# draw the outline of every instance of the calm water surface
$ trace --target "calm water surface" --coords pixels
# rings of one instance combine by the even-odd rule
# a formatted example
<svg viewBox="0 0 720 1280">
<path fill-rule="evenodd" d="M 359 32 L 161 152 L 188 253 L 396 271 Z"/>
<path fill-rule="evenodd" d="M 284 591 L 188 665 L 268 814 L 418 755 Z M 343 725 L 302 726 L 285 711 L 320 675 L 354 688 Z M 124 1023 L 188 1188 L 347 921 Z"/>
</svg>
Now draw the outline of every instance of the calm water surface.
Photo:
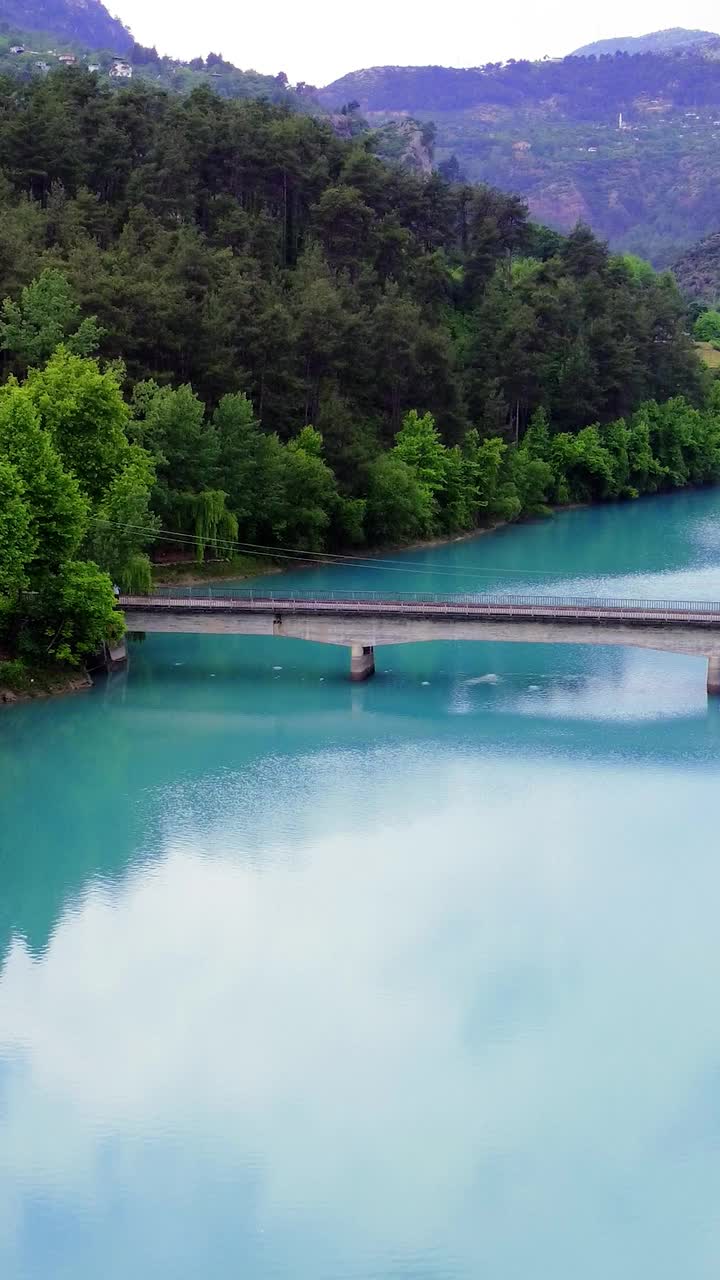
<svg viewBox="0 0 720 1280">
<path fill-rule="evenodd" d="M 720 706 L 707 706 L 704 663 L 693 658 L 600 648 L 431 644 L 379 649 L 377 679 L 351 687 L 345 651 L 280 640 L 157 636 L 134 648 L 130 672 L 99 684 L 91 695 L 13 709 L 0 717 L 0 1275 L 5 1280 L 581 1280 L 715 1280 L 720 1272 Z M 297 572 L 296 585 L 396 589 L 504 588 L 720 599 L 720 491 L 565 514 L 554 521 L 407 556 L 402 573 L 373 569 Z"/>
</svg>

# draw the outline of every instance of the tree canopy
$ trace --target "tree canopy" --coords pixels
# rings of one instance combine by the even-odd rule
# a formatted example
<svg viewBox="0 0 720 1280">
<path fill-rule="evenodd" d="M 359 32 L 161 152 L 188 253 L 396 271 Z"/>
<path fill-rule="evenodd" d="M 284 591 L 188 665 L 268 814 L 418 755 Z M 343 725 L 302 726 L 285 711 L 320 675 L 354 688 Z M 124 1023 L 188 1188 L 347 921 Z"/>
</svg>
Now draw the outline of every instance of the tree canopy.
<svg viewBox="0 0 720 1280">
<path fill-rule="evenodd" d="M 193 546 L 199 559 L 238 546 L 306 551 L 406 542 L 541 513 L 557 503 L 611 500 L 715 479 L 720 471 L 717 400 L 688 335 L 686 314 L 671 278 L 613 255 L 582 225 L 565 238 L 533 226 L 520 199 L 432 176 L 420 177 L 379 162 L 362 138 L 343 143 L 322 123 L 265 103 L 225 102 L 202 90 L 181 101 L 139 86 L 112 95 L 80 71 L 17 87 L 0 83 L 0 210 L 0 342 L 6 378 L 0 389 L 0 626 L 5 647 L 75 662 L 119 631 L 111 587 L 148 590 L 154 549 Z"/>
</svg>

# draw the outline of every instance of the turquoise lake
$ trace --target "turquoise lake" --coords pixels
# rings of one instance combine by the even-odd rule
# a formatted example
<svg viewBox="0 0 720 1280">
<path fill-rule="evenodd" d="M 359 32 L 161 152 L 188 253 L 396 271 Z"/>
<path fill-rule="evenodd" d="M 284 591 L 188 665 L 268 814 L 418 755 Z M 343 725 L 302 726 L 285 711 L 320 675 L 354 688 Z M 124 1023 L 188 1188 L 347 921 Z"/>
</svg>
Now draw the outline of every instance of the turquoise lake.
<svg viewBox="0 0 720 1280">
<path fill-rule="evenodd" d="M 377 678 L 351 686 L 346 650 L 264 638 L 153 636 L 133 646 L 129 671 L 99 682 L 92 693 L 16 707 L 0 713 L 0 1278 L 14 1280 L 717 1280 L 720 1268 L 720 705 L 707 701 L 703 660 L 641 650 L 443 643 L 377 649 Z M 720 489 L 561 514 L 556 519 L 392 558 L 403 564 L 299 570 L 286 579 L 302 589 L 497 590 L 720 600 Z"/>
</svg>

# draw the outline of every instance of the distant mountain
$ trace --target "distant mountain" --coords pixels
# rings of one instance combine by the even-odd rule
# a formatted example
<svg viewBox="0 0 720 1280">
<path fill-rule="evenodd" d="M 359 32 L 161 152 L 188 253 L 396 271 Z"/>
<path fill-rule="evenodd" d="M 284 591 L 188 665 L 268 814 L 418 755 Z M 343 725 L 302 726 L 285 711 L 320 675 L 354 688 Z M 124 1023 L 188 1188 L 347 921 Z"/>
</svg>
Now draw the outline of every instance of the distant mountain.
<svg viewBox="0 0 720 1280">
<path fill-rule="evenodd" d="M 134 44 L 132 35 L 119 19 L 112 17 L 100 0 L 0 0 L 0 27 L 23 32 L 44 32 L 62 40 L 94 49 L 107 49 L 120 53 L 126 52 Z"/>
<path fill-rule="evenodd" d="M 520 61 L 464 69 L 440 67 L 375 67 L 354 72 L 316 92 L 319 102 L 330 112 L 355 102 L 373 127 L 409 117 L 435 125 L 435 160 L 441 170 L 524 195 L 534 219 L 565 232 L 581 219 L 618 249 L 640 254 L 662 267 L 671 264 L 684 249 L 719 226 L 717 193 L 720 186 L 720 37 L 678 49 L 605 58 L 574 57 L 536 62 Z"/>
<path fill-rule="evenodd" d="M 575 50 L 572 56 L 595 56 L 612 55 L 618 52 L 633 54 L 638 53 L 664 53 L 710 40 L 717 39 L 717 33 L 681 28 L 672 28 L 639 36 L 620 37 L 596 41 Z"/>
</svg>

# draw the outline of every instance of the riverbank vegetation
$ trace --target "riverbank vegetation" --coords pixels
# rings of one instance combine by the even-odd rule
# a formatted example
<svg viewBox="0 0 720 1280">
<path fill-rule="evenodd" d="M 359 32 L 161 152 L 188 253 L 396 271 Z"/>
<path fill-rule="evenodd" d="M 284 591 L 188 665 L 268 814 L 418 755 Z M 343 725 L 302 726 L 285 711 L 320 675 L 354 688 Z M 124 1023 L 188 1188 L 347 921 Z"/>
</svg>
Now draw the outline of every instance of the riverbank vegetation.
<svg viewBox="0 0 720 1280">
<path fill-rule="evenodd" d="M 414 176 L 382 164 L 360 142 L 343 143 L 322 124 L 266 104 L 223 102 L 202 91 L 181 102 L 140 87 L 110 96 L 83 72 L 67 72 L 27 86 L 0 86 L 0 211 L 0 338 L 5 380 L 0 389 L 0 646 L 7 657 L 78 664 L 121 633 L 112 587 L 144 591 L 152 586 L 151 556 L 193 546 L 197 557 L 358 548 L 447 536 L 571 503 L 617 499 L 712 481 L 720 474 L 720 412 L 710 376 L 697 357 L 674 281 L 633 260 L 614 257 L 582 226 L 566 239 L 529 224 L 522 202 L 487 189 Z"/>
</svg>

